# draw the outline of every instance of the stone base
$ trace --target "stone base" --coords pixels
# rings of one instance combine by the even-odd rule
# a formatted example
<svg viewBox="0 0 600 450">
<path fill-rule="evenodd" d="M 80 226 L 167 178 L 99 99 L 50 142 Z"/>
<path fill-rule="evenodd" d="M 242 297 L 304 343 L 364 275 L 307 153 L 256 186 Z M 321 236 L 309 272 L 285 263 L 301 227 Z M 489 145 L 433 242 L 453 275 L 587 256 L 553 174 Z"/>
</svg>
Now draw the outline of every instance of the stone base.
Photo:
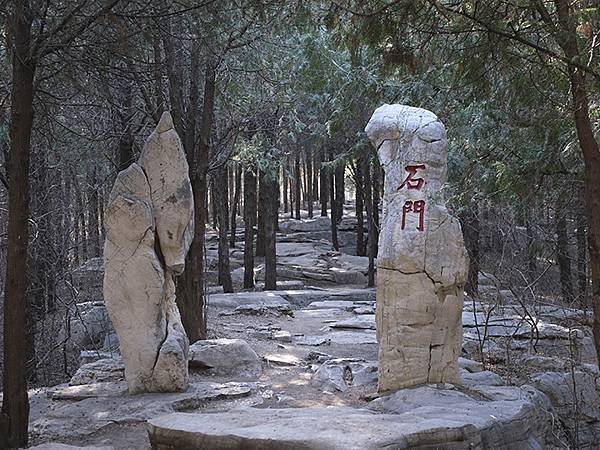
<svg viewBox="0 0 600 450">
<path fill-rule="evenodd" d="M 541 449 L 544 445 L 546 419 L 537 404 L 540 400 L 538 393 L 529 394 L 517 388 L 496 387 L 490 397 L 497 400 L 482 401 L 482 395 L 471 396 L 454 389 L 438 389 L 427 385 L 416 389 L 407 389 L 372 402 L 369 409 L 358 409 L 347 407 L 271 409 L 249 408 L 220 413 L 198 414 L 174 413 L 148 421 L 149 438 L 154 450 L 196 449 L 295 450 L 358 449 L 362 450 L 388 448 L 403 449 Z"/>
<path fill-rule="evenodd" d="M 463 292 L 436 291 L 436 287 L 426 273 L 403 274 L 399 271 L 379 268 L 379 279 L 377 295 L 377 330 L 379 345 L 379 392 L 386 392 L 427 383 L 454 383 L 459 383 L 458 358 L 461 354 L 462 336 L 461 320 L 463 301 Z"/>
</svg>

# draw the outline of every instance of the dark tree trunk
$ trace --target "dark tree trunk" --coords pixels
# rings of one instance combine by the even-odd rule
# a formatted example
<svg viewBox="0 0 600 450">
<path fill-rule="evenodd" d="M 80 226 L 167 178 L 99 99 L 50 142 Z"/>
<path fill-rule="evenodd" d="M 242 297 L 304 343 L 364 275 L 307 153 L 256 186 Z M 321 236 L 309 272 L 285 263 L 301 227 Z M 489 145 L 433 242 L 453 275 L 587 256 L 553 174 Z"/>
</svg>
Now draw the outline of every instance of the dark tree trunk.
<svg viewBox="0 0 600 450">
<path fill-rule="evenodd" d="M 375 287 L 375 260 L 377 248 L 377 236 L 374 210 L 373 191 L 372 187 L 371 166 L 371 157 L 367 156 L 362 159 L 363 168 L 362 172 L 364 180 L 364 197 L 367 215 L 368 241 L 367 253 L 369 262 L 368 265 L 368 287 Z"/>
<path fill-rule="evenodd" d="M 211 207 L 212 229 L 216 230 L 218 226 L 218 204 L 217 197 L 218 195 L 216 191 L 216 183 L 213 175 L 210 179 Z"/>
<path fill-rule="evenodd" d="M 568 243 L 566 218 L 560 209 L 560 206 L 557 206 L 556 217 L 556 230 L 557 238 L 556 245 L 557 261 L 560 275 L 562 296 L 564 301 L 571 302 L 573 295 L 573 290 L 570 260 L 568 252 Z"/>
<path fill-rule="evenodd" d="M 229 293 L 233 292 L 232 279 L 231 279 L 229 255 L 228 231 L 229 217 L 229 200 L 227 169 L 224 164 L 216 171 L 215 184 L 217 197 L 214 199 L 217 201 L 218 233 L 219 240 L 218 247 L 218 274 L 219 284 L 222 285 L 224 293 Z"/>
<path fill-rule="evenodd" d="M 337 223 L 338 223 L 336 202 L 334 173 L 330 171 L 329 177 L 329 181 L 330 189 L 329 189 L 331 209 L 331 226 L 332 244 L 335 250 L 339 252 L 339 246 L 337 228 Z"/>
<path fill-rule="evenodd" d="M 28 440 L 28 429 L 29 407 L 26 378 L 26 350 L 27 272 L 29 197 L 29 184 L 30 144 L 33 119 L 33 108 L 35 63 L 30 56 L 30 44 L 32 21 L 28 1 L 16 1 L 11 21 L 13 33 L 10 131 L 10 149 L 8 165 L 8 217 L 6 271 L 4 290 L 4 341 L 3 400 L 0 415 L 0 448 L 26 447 Z"/>
<path fill-rule="evenodd" d="M 355 194 L 356 198 L 355 205 L 355 213 L 357 221 L 356 251 L 356 255 L 361 256 L 366 256 L 366 251 L 364 239 L 364 215 L 363 217 L 364 178 L 363 174 L 364 168 L 364 155 L 360 155 L 356 162 L 355 173 Z"/>
<path fill-rule="evenodd" d="M 336 219 L 336 223 L 339 225 L 343 217 L 343 211 L 345 200 L 345 163 L 341 163 L 336 165 L 335 172 L 335 199 Z"/>
<path fill-rule="evenodd" d="M 459 217 L 461 223 L 464 241 L 469 258 L 469 266 L 467 280 L 465 287 L 466 294 L 474 298 L 478 298 L 479 249 L 480 247 L 479 243 L 480 227 L 479 217 L 476 204 L 471 204 L 468 210 L 462 213 Z"/>
<path fill-rule="evenodd" d="M 259 172 L 258 189 L 257 219 L 256 256 L 265 256 L 265 215 L 267 214 L 266 209 L 266 183 L 263 172 Z"/>
<path fill-rule="evenodd" d="M 101 257 L 100 236 L 98 218 L 99 204 L 96 168 L 93 168 L 91 173 L 88 178 L 88 206 L 87 211 L 90 246 L 90 253 L 91 257 Z"/>
<path fill-rule="evenodd" d="M 154 65 L 155 65 L 154 74 L 154 95 L 156 103 L 156 107 L 154 116 L 159 119 L 164 109 L 163 80 L 163 75 L 161 69 L 162 65 L 160 36 L 157 32 L 156 37 L 153 41 Z"/>
<path fill-rule="evenodd" d="M 169 17 L 164 17 L 162 23 L 161 32 L 165 55 L 165 64 L 169 86 L 169 93 L 171 109 L 170 111 L 172 116 L 175 128 L 183 142 L 186 142 L 183 118 L 184 111 L 183 90 L 183 65 L 178 63 L 177 58 L 177 52 L 174 45 Z M 208 62 L 207 65 L 212 63 Z"/>
<path fill-rule="evenodd" d="M 306 174 L 307 194 L 306 196 L 307 202 L 308 218 L 313 218 L 313 183 L 312 178 L 313 172 L 312 163 L 312 159 L 311 155 L 307 154 L 306 157 Z"/>
<path fill-rule="evenodd" d="M 76 219 L 78 222 L 78 227 L 79 233 L 76 239 L 77 251 L 81 251 L 81 257 L 82 261 L 87 261 L 88 257 L 88 249 L 87 234 L 85 216 L 86 209 L 83 198 L 83 192 L 77 177 L 71 169 L 72 180 L 73 184 L 77 208 Z"/>
<path fill-rule="evenodd" d="M 582 71 L 569 63 L 568 70 L 575 122 L 578 139 L 583 156 L 585 168 L 586 203 L 588 218 L 587 236 L 592 280 L 592 302 L 594 313 L 592 329 L 598 362 L 600 365 L 600 148 L 595 138 L 589 114 L 589 104 L 585 79 Z M 571 3 L 569 0 L 555 0 L 561 28 L 557 37 L 568 61 L 580 61 L 580 56 Z"/>
<path fill-rule="evenodd" d="M 240 165 L 236 165 L 234 171 L 235 169 L 235 190 L 231 207 L 231 214 L 230 237 L 230 246 L 234 249 L 236 243 L 237 213 L 239 209 L 239 205 L 242 185 L 241 185 L 242 169 Z"/>
<path fill-rule="evenodd" d="M 329 182 L 329 175 L 323 166 L 322 161 L 323 163 L 326 159 L 325 149 L 321 149 L 321 154 L 322 160 L 321 160 L 319 177 L 320 187 L 320 191 L 321 215 L 323 217 L 327 217 L 327 206 L 329 194 L 328 192 Z"/>
<path fill-rule="evenodd" d="M 283 199 L 283 203 L 284 213 L 288 213 L 288 204 L 289 206 L 288 197 L 288 177 L 286 171 L 286 167 L 282 165 L 282 179 Z"/>
<path fill-rule="evenodd" d="M 320 200 L 319 190 L 319 186 L 320 162 L 320 152 L 316 152 L 313 165 L 313 172 L 312 176 L 313 180 L 313 185 L 312 189 L 313 197 L 313 201 L 316 202 Z"/>
<path fill-rule="evenodd" d="M 185 136 L 181 136 L 188 161 L 191 162 L 190 167 L 195 167 L 196 163 L 195 158 L 195 149 L 197 133 L 197 126 L 199 103 L 200 58 L 200 39 L 193 39 L 190 57 L 190 81 L 188 99 L 188 106 L 186 112 L 186 121 Z"/>
<path fill-rule="evenodd" d="M 123 101 L 123 107 L 119 109 L 117 114 L 119 115 L 121 123 L 121 135 L 119 136 L 118 149 L 118 170 L 121 171 L 129 167 L 134 160 L 134 138 L 132 128 L 132 121 L 133 115 L 132 111 L 133 103 L 133 95 L 131 85 L 124 86 Z"/>
<path fill-rule="evenodd" d="M 181 314 L 182 322 L 191 343 L 206 338 L 206 326 L 204 292 L 204 239 L 206 219 L 207 181 L 207 172 L 210 153 L 210 138 L 213 124 L 214 112 L 214 99 L 216 84 L 216 70 L 209 60 L 206 65 L 202 117 L 197 154 L 197 162 L 188 161 L 191 169 L 196 168 L 191 171 L 195 218 L 194 237 L 186 259 L 186 268 L 183 274 L 177 282 L 177 303 Z"/>
<path fill-rule="evenodd" d="M 582 309 L 587 310 L 587 304 L 588 283 L 587 274 L 587 260 L 586 237 L 585 217 L 580 214 L 578 214 L 576 218 L 577 224 L 576 232 L 577 248 L 577 265 L 578 295 L 581 306 L 582 304 Z"/>
<path fill-rule="evenodd" d="M 535 243 L 534 229 L 531 225 L 531 221 L 527 219 L 526 224 L 526 232 L 527 234 L 526 238 L 527 246 L 528 268 L 528 276 L 529 282 L 533 282 L 535 280 L 537 272 L 537 255 Z"/>
<path fill-rule="evenodd" d="M 244 222 L 245 232 L 244 243 L 244 288 L 249 289 L 254 288 L 254 252 L 253 248 L 254 232 L 253 228 L 256 222 L 257 209 L 256 204 L 257 201 L 256 196 L 256 177 L 251 169 L 245 169 L 244 174 Z"/>
<path fill-rule="evenodd" d="M 289 190 L 290 204 L 289 206 L 290 218 L 294 218 L 294 206 L 293 206 L 295 201 L 294 197 L 294 193 L 293 180 L 291 176 L 289 176 L 289 185 L 288 183 Z"/>
<path fill-rule="evenodd" d="M 301 217 L 300 213 L 301 203 L 301 178 L 300 157 L 298 149 L 295 156 L 294 175 L 294 183 L 295 217 L 298 221 Z"/>
<path fill-rule="evenodd" d="M 302 199 L 302 207 L 306 209 L 307 207 L 308 185 L 308 173 L 307 168 L 306 161 L 301 158 L 300 163 L 301 168 L 302 192 L 301 191 Z"/>
<path fill-rule="evenodd" d="M 260 176 L 264 184 L 265 216 L 264 220 L 265 236 L 265 290 L 276 290 L 276 232 L 278 217 L 278 207 L 279 203 L 277 194 L 278 188 L 277 173 L 271 174 L 267 173 Z"/>
</svg>

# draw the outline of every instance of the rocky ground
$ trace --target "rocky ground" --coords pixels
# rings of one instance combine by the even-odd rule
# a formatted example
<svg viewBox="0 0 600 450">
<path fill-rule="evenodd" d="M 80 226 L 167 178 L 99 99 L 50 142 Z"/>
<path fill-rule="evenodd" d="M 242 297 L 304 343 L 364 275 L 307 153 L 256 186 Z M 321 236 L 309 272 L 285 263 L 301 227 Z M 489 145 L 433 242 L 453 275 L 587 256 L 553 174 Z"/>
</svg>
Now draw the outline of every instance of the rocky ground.
<svg viewBox="0 0 600 450">
<path fill-rule="evenodd" d="M 81 355 L 82 365 L 69 383 L 31 390 L 31 442 L 39 448 L 54 448 L 49 443 L 129 449 L 162 449 L 199 448 L 328 448 L 351 449 L 384 448 L 476 448 L 497 449 L 600 448 L 600 374 L 595 365 L 593 348 L 586 316 L 580 311 L 548 304 L 522 305 L 510 290 L 506 290 L 492 275 L 480 274 L 482 298 L 478 302 L 466 297 L 463 315 L 464 338 L 461 365 L 462 386 L 428 385 L 381 397 L 377 393 L 377 349 L 375 325 L 375 290 L 366 288 L 367 258 L 351 256 L 354 224 L 351 217 L 343 220 L 340 235 L 344 252 L 334 252 L 329 241 L 328 219 L 282 220 L 277 246 L 280 289 L 276 292 L 241 292 L 226 295 L 211 287 L 207 311 L 210 340 L 193 344 L 190 350 L 191 387 L 186 393 L 128 395 L 115 340 L 98 294 L 102 268 L 97 262 L 90 262 L 74 277 L 80 302 L 69 330 L 78 347 L 87 348 Z M 242 278 L 242 250 L 231 251 L 234 282 L 239 288 Z M 209 266 L 214 271 L 217 242 L 212 238 L 208 244 Z M 259 260 L 256 273 L 259 289 L 262 270 Z"/>
</svg>

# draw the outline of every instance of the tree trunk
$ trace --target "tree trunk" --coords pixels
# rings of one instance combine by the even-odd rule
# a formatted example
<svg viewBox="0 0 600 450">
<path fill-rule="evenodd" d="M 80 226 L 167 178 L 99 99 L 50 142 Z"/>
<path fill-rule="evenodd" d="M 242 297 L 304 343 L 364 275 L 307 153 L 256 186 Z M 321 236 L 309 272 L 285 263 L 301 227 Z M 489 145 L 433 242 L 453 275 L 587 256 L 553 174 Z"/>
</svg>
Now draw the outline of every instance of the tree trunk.
<svg viewBox="0 0 600 450">
<path fill-rule="evenodd" d="M 322 158 L 320 166 L 320 181 L 320 196 L 319 194 L 321 205 L 321 217 L 327 217 L 327 204 L 329 195 L 328 191 L 329 183 L 328 174 L 322 164 L 326 159 L 325 149 L 321 149 L 321 156 Z"/>
<path fill-rule="evenodd" d="M 282 179 L 283 199 L 283 203 L 284 213 L 288 213 L 288 178 L 285 165 L 283 165 L 282 168 Z"/>
<path fill-rule="evenodd" d="M 219 284 L 222 285 L 224 293 L 229 293 L 233 292 L 232 279 L 231 279 L 229 255 L 228 228 L 229 220 L 229 190 L 227 172 L 227 168 L 224 164 L 216 171 L 215 184 L 217 197 L 214 199 L 217 201 L 218 233 L 219 238 L 218 249 L 218 274 Z"/>
<path fill-rule="evenodd" d="M 308 218 L 313 218 L 313 183 L 312 178 L 313 172 L 311 155 L 307 154 L 306 157 L 306 173 L 307 195 L 306 197 L 307 201 Z"/>
<path fill-rule="evenodd" d="M 295 216 L 295 219 L 299 220 L 301 217 L 300 213 L 301 203 L 301 180 L 300 157 L 298 149 L 295 156 L 294 177 Z"/>
<path fill-rule="evenodd" d="M 339 225 L 343 217 L 343 211 L 345 200 L 345 163 L 341 163 L 336 166 L 335 171 L 335 195 L 336 217 L 336 223 Z"/>
<path fill-rule="evenodd" d="M 577 220 L 576 236 L 577 244 L 577 267 L 578 293 L 579 301 L 583 310 L 587 310 L 587 293 L 588 289 L 587 270 L 587 259 L 586 238 L 585 217 L 578 213 L 576 220 Z"/>
<path fill-rule="evenodd" d="M 368 287 L 375 287 L 375 259 L 377 247 L 377 236 L 374 212 L 374 206 L 372 184 L 370 155 L 364 157 L 361 162 L 363 166 L 362 172 L 364 180 L 364 198 L 367 216 L 368 236 L 368 246 L 367 250 L 368 260 Z"/>
<path fill-rule="evenodd" d="M 131 86 L 128 84 L 123 87 L 123 106 L 119 110 L 117 114 L 120 118 L 121 124 L 121 135 L 119 136 L 118 149 L 118 170 L 121 171 L 129 167 L 134 160 L 134 138 L 132 130 L 132 120 L 133 116 L 132 112 L 133 102 L 133 95 Z"/>
<path fill-rule="evenodd" d="M 295 201 L 294 197 L 294 193 L 293 180 L 291 176 L 288 177 L 289 183 L 288 185 L 289 189 L 289 195 L 290 199 L 289 200 L 290 204 L 289 206 L 290 218 L 294 218 L 294 208 L 293 206 Z"/>
<path fill-rule="evenodd" d="M 533 282 L 537 275 L 537 254 L 536 250 L 535 241 L 534 230 L 531 225 L 531 221 L 528 219 L 526 222 L 526 231 L 527 235 L 526 237 L 527 247 L 528 269 L 528 281 Z"/>
<path fill-rule="evenodd" d="M 335 191 L 335 187 L 334 173 L 330 171 L 329 177 L 329 181 L 330 189 L 329 189 L 331 209 L 331 224 L 332 244 L 335 250 L 339 252 L 339 246 L 337 228 L 338 219 L 337 216 L 337 211 Z"/>
<path fill-rule="evenodd" d="M 210 180 L 211 208 L 212 227 L 215 231 L 218 226 L 218 202 L 217 198 L 218 196 L 216 190 L 216 183 L 213 175 L 212 177 L 211 175 Z"/>
<path fill-rule="evenodd" d="M 479 244 L 480 226 L 479 217 L 476 204 L 471 204 L 465 212 L 459 216 L 462 229 L 465 246 L 469 257 L 469 264 L 467 280 L 465 287 L 465 292 L 470 296 L 474 298 L 479 298 L 478 289 L 479 257 Z"/>
<path fill-rule="evenodd" d="M 557 237 L 556 246 L 557 262 L 559 269 L 561 284 L 561 288 L 563 300 L 567 302 L 571 302 L 573 295 L 573 290 L 570 260 L 568 252 L 568 247 L 567 226 L 565 214 L 561 210 L 560 205 L 557 205 L 555 221 L 556 219 L 556 231 Z"/>
<path fill-rule="evenodd" d="M 81 258 L 84 263 L 88 258 L 88 249 L 87 234 L 85 216 L 86 209 L 83 198 L 83 192 L 78 179 L 71 168 L 71 172 L 77 208 L 76 219 L 78 222 L 78 229 L 79 233 L 76 240 L 78 245 L 76 251 L 81 251 Z"/>
<path fill-rule="evenodd" d="M 320 159 L 320 153 L 317 152 L 316 154 L 313 154 L 314 158 L 312 179 L 313 177 L 313 186 L 312 190 L 313 196 L 313 201 L 316 202 L 320 200 L 319 189 L 319 184 L 320 164 L 321 166 Z"/>
<path fill-rule="evenodd" d="M 258 190 L 257 217 L 257 223 L 256 256 L 265 256 L 265 235 L 266 195 L 265 188 L 266 190 L 266 183 L 263 172 L 259 171 Z"/>
<path fill-rule="evenodd" d="M 600 148 L 595 138 L 589 115 L 589 105 L 584 75 L 581 70 L 577 69 L 572 65 L 568 63 L 568 71 L 573 102 L 575 122 L 578 139 L 583 155 L 585 167 L 585 177 L 588 223 L 588 232 L 587 236 L 592 280 L 592 302 L 594 314 L 592 329 L 598 361 L 600 365 Z M 566 57 L 570 61 L 579 61 L 580 57 L 575 28 L 573 21 L 571 5 L 569 0 L 555 0 L 558 14 L 564 34 L 560 33 L 560 43 Z"/>
<path fill-rule="evenodd" d="M 278 194 L 277 196 L 278 186 L 277 173 L 272 174 L 268 173 L 261 175 L 262 185 L 264 182 L 265 219 L 264 217 L 265 239 L 265 290 L 276 290 L 276 282 L 277 278 L 276 271 L 276 232 L 278 217 Z"/>
<path fill-rule="evenodd" d="M 235 171 L 235 189 L 232 202 L 231 209 L 230 241 L 231 248 L 235 248 L 236 240 L 237 217 L 237 213 L 239 209 L 239 205 L 242 185 L 241 184 L 242 168 L 238 163 L 233 170 Z"/>
<path fill-rule="evenodd" d="M 256 177 L 251 169 L 248 168 L 244 170 L 244 235 L 244 288 L 249 289 L 254 288 L 254 252 L 253 248 L 254 232 L 253 228 L 256 222 L 257 209 L 256 202 L 257 202 L 256 195 Z"/>
<path fill-rule="evenodd" d="M 356 255 L 361 256 L 366 256 L 366 251 L 364 239 L 364 218 L 363 213 L 364 181 L 363 172 L 364 162 L 363 164 L 364 155 L 360 155 L 356 161 L 355 174 L 355 214 L 357 221 L 356 251 Z"/>
<path fill-rule="evenodd" d="M 0 415 L 0 448 L 19 447 L 26 447 L 28 440 L 28 429 L 29 407 L 26 378 L 26 348 L 27 272 L 29 197 L 29 179 L 30 147 L 33 113 L 35 62 L 30 59 L 30 44 L 32 21 L 28 1 L 16 1 L 12 18 L 13 35 L 10 132 L 10 149 L 8 165 L 9 190 L 8 195 L 8 217 L 6 271 L 4 291 L 4 343 L 3 400 Z"/>
<path fill-rule="evenodd" d="M 196 170 L 191 172 L 194 201 L 195 224 L 194 235 L 186 260 L 186 268 L 183 274 L 177 282 L 177 301 L 183 325 L 191 343 L 206 338 L 206 328 L 204 290 L 204 239 L 206 219 L 207 181 L 207 171 L 210 152 L 210 138 L 213 124 L 214 112 L 214 99 L 216 84 L 216 71 L 210 60 L 206 63 L 202 118 L 197 154 Z M 188 161 L 190 168 L 194 167 L 194 161 Z"/>
</svg>

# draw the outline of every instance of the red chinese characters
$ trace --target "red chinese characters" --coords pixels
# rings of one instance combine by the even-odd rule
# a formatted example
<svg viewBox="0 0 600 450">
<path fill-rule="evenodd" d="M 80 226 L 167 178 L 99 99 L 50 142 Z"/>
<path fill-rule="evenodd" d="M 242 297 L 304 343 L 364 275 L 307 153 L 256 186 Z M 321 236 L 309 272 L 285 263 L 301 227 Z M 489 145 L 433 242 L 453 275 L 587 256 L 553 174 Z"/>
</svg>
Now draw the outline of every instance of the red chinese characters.
<svg viewBox="0 0 600 450">
<path fill-rule="evenodd" d="M 407 200 L 403 206 L 402 211 L 402 218 L 401 229 L 404 230 L 406 225 L 406 215 L 409 213 L 418 214 L 418 219 L 417 230 L 424 231 L 424 222 L 425 200 Z M 423 163 L 418 165 L 409 165 L 405 167 L 405 171 L 409 173 L 397 190 L 399 191 L 404 188 L 409 189 L 421 190 L 425 183 L 424 179 L 420 177 L 416 177 L 418 170 L 426 170 L 426 167 Z"/>
<path fill-rule="evenodd" d="M 422 231 L 424 230 L 424 218 L 425 202 L 424 200 L 412 201 L 409 200 L 404 203 L 402 214 L 402 219 L 401 230 L 405 229 L 406 214 L 411 212 L 414 213 L 419 214 L 419 221 L 417 226 L 417 230 Z"/>
<path fill-rule="evenodd" d="M 404 188 L 411 189 L 421 190 L 426 181 L 422 178 L 414 178 L 418 170 L 424 170 L 427 168 L 423 163 L 419 165 L 409 165 L 404 168 L 408 173 L 408 175 L 400 186 L 399 185 L 398 191 Z"/>
</svg>

